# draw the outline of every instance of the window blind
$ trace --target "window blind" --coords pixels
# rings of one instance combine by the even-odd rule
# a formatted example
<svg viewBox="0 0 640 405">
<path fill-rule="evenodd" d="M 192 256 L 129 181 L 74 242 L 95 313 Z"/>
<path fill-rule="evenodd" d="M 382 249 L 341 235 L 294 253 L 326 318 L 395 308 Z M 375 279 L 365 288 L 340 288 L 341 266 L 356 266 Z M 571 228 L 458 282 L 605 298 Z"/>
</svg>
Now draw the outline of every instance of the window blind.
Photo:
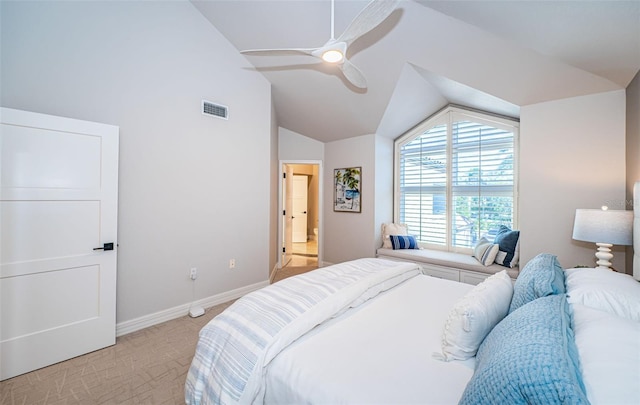
<svg viewBox="0 0 640 405">
<path fill-rule="evenodd" d="M 515 137 L 517 132 L 508 126 L 494 125 L 468 115 L 449 112 L 444 123 L 423 126 L 416 133 L 403 137 L 397 150 L 398 168 L 398 221 L 408 225 L 410 232 L 423 244 L 445 250 L 465 250 L 473 247 L 482 236 L 492 240 L 499 225 L 503 224 L 513 228 L 515 215 Z"/>
</svg>

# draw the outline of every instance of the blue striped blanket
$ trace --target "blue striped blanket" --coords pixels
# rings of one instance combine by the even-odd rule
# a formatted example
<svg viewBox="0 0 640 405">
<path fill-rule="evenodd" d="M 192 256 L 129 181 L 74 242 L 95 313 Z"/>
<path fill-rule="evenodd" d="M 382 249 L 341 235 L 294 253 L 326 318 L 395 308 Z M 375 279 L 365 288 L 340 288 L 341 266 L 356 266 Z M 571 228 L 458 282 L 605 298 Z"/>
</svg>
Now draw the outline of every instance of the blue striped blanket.
<svg viewBox="0 0 640 405">
<path fill-rule="evenodd" d="M 263 381 L 267 366 L 274 357 L 291 343 L 318 325 L 354 307 L 420 273 L 419 267 L 415 264 L 396 262 L 379 259 L 360 259 L 319 269 L 284 280 L 244 296 L 211 321 L 201 330 L 198 345 L 188 373 L 185 389 L 185 400 L 187 404 L 262 404 L 265 390 Z"/>
</svg>

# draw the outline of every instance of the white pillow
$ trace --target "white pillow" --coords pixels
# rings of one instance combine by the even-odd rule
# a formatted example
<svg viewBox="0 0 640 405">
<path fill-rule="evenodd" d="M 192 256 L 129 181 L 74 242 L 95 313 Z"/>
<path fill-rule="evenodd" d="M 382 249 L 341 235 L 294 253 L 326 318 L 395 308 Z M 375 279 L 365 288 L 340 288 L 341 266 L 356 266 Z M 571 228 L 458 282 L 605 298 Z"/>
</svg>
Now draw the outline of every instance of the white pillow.
<svg viewBox="0 0 640 405">
<path fill-rule="evenodd" d="M 404 235 L 402 236 L 408 235 L 408 228 L 406 224 L 384 223 L 383 222 L 382 227 L 383 248 L 392 248 L 391 240 L 390 239 L 390 235 Z"/>
<path fill-rule="evenodd" d="M 487 266 L 493 264 L 496 257 L 499 251 L 499 245 L 491 243 L 484 237 L 479 240 L 474 249 L 474 256 L 482 265 Z"/>
<path fill-rule="evenodd" d="M 579 304 L 572 304 L 573 314 L 572 326 L 574 331 L 576 344 L 579 354 L 582 373 L 588 399 L 593 404 L 640 404 L 640 327 L 640 323 L 623 318 Z"/>
<path fill-rule="evenodd" d="M 507 314 L 513 293 L 513 285 L 506 269 L 489 277 L 471 290 L 454 305 L 445 324 L 442 340 L 442 353 L 435 353 L 434 357 L 445 361 L 458 360 L 465 360 L 474 356 L 483 340 L 496 324 L 502 320 Z"/>
<path fill-rule="evenodd" d="M 635 321 L 640 322 L 640 283 L 628 275 L 605 269 L 591 268 L 574 268 L 565 270 L 565 283 L 569 302 L 573 305 L 577 303 Z"/>
</svg>

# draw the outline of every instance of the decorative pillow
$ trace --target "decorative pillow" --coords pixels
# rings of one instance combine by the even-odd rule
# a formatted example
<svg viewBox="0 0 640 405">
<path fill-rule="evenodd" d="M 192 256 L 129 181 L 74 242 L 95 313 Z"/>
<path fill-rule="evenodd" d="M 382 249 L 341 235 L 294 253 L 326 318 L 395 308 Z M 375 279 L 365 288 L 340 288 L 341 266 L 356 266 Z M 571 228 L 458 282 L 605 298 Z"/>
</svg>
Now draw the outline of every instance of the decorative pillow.
<svg viewBox="0 0 640 405">
<path fill-rule="evenodd" d="M 394 250 L 403 249 L 420 249 L 414 236 L 394 235 L 390 235 L 391 244 Z"/>
<path fill-rule="evenodd" d="M 538 298 L 550 295 L 560 294 L 565 292 L 565 287 L 564 272 L 555 255 L 543 253 L 536 256 L 527 263 L 521 271 L 516 280 L 514 286 L 514 292 L 509 311 L 510 313 L 525 304 Z"/>
<path fill-rule="evenodd" d="M 495 262 L 506 267 L 514 268 L 518 264 L 519 256 L 519 231 L 512 230 L 506 226 L 500 224 L 494 243 L 499 245 L 499 251 L 496 257 Z"/>
<path fill-rule="evenodd" d="M 383 248 L 392 248 L 391 240 L 390 239 L 390 235 L 408 235 L 408 228 L 406 224 L 384 223 L 383 222 L 382 227 Z"/>
<path fill-rule="evenodd" d="M 586 391 L 589 399 L 595 404 L 640 404 L 640 390 L 638 385 L 640 381 L 640 322 L 633 321 L 579 304 L 572 304 L 573 312 L 573 329 L 575 333 L 575 339 L 579 354 Z"/>
<path fill-rule="evenodd" d="M 513 292 L 512 283 L 506 269 L 489 277 L 471 290 L 454 305 L 445 324 L 442 340 L 442 353 L 434 353 L 434 357 L 445 361 L 469 359 L 475 355 L 480 345 L 492 328 L 506 316 Z"/>
<path fill-rule="evenodd" d="M 474 249 L 474 256 L 479 262 L 485 266 L 488 266 L 494 263 L 497 254 L 499 250 L 499 244 L 493 244 L 483 237 L 479 240 Z"/>
<path fill-rule="evenodd" d="M 594 268 L 574 268 L 565 271 L 567 293 L 569 297 L 569 302 L 573 304 L 577 303 L 628 319 L 640 322 L 640 283 L 628 275 L 609 270 Z"/>
<path fill-rule="evenodd" d="M 570 321 L 570 309 L 565 295 L 561 294 L 541 298 L 527 304 L 510 314 L 492 330 L 480 346 L 476 358 L 476 367 L 474 373 L 465 390 L 459 403 L 465 405 L 488 403 L 505 404 L 589 404 L 580 371 L 579 358 Z"/>
</svg>

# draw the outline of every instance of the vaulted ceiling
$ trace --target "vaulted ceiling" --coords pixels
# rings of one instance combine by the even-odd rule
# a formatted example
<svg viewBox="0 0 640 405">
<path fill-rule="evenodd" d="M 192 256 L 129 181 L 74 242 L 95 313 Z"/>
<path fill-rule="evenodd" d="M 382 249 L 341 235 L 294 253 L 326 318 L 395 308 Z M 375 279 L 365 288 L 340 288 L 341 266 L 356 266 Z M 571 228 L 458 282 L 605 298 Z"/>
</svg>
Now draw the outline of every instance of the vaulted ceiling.
<svg viewBox="0 0 640 405">
<path fill-rule="evenodd" d="M 546 101 L 625 88 L 640 69 L 640 0 L 602 1 L 450 1 L 402 0 L 393 13 L 380 25 L 356 41 L 349 49 L 348 58 L 363 72 L 369 86 L 365 91 L 352 86 L 335 67 L 306 55 L 265 56 L 247 55 L 248 61 L 270 81 L 279 126 L 324 142 L 374 133 L 394 139 L 445 105 L 451 103 L 482 109 L 509 116 L 518 116 L 520 107 Z M 309 48 L 323 45 L 331 36 L 331 2 L 327 0 L 191 0 L 196 8 L 239 50 L 261 48 Z M 368 2 L 364 0 L 335 0 L 335 35 L 339 35 Z"/>
</svg>

